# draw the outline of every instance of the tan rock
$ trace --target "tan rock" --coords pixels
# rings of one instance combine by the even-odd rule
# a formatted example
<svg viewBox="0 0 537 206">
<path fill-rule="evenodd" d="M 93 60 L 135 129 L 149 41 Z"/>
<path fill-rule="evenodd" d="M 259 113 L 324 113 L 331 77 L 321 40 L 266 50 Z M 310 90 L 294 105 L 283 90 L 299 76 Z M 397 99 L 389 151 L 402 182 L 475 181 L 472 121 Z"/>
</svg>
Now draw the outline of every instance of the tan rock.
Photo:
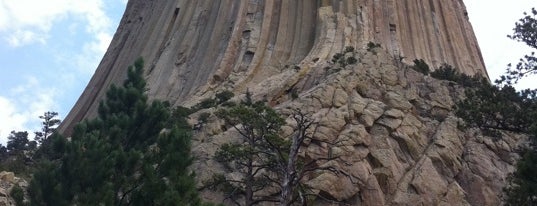
<svg viewBox="0 0 537 206">
<path fill-rule="evenodd" d="M 342 178 L 334 173 L 326 172 L 307 182 L 308 186 L 312 187 L 312 188 L 327 192 L 330 196 L 338 200 L 344 200 L 356 195 L 360 190 L 349 178 Z"/>
<path fill-rule="evenodd" d="M 392 91 L 389 91 L 385 96 L 385 97 L 387 101 L 387 105 L 391 107 L 405 111 L 410 110 L 408 109 L 412 108 L 412 104 L 402 95 Z"/>
<path fill-rule="evenodd" d="M 13 205 L 9 200 L 7 197 L 0 197 L 0 206 L 11 206 Z"/>
<path fill-rule="evenodd" d="M 417 192 L 423 199 L 424 204 L 428 205 L 432 205 L 438 197 L 443 195 L 447 191 L 448 183 L 444 179 L 441 174 L 438 173 L 431 160 L 426 158 L 419 163 L 419 167 L 415 174 L 413 179 L 410 184 L 415 188 Z"/>
<path fill-rule="evenodd" d="M 348 124 L 345 129 L 341 132 L 339 137 L 338 138 L 343 144 L 348 145 L 362 145 L 369 146 L 371 143 L 371 138 L 364 125 L 358 124 L 359 125 L 352 124 Z"/>
<path fill-rule="evenodd" d="M 368 104 L 368 100 L 362 97 L 355 91 L 351 94 L 350 101 L 350 108 L 355 116 L 361 115 Z"/>
<path fill-rule="evenodd" d="M 333 100 L 332 105 L 337 108 L 343 106 L 343 105 L 347 105 L 348 100 L 348 96 L 346 92 L 341 88 L 337 88 L 334 93 L 333 98 Z"/>
<path fill-rule="evenodd" d="M 361 122 L 367 127 L 371 127 L 376 120 L 384 113 L 384 107 L 385 107 L 384 103 L 376 101 L 371 101 L 365 108 L 363 113 L 360 117 L 360 122 Z"/>
<path fill-rule="evenodd" d="M 381 78 L 383 83 L 390 86 L 394 86 L 398 84 L 398 73 L 395 71 L 399 70 L 393 65 L 386 65 L 381 69 L 382 73 L 381 74 Z"/>
<path fill-rule="evenodd" d="M 0 173 L 0 180 L 5 182 L 14 183 L 15 181 L 15 176 L 13 172 L 9 172 L 3 171 L 1 172 Z"/>
</svg>

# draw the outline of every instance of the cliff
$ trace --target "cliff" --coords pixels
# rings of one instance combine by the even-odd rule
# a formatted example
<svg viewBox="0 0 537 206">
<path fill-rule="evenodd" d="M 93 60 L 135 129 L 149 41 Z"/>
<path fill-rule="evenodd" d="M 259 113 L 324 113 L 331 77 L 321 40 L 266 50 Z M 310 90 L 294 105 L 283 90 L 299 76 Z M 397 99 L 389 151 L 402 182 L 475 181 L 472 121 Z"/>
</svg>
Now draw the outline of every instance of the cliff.
<svg viewBox="0 0 537 206">
<path fill-rule="evenodd" d="M 233 91 L 236 95 L 244 93 L 247 89 L 284 114 L 288 114 L 290 108 L 299 108 L 310 113 L 319 124 L 314 130 L 314 138 L 342 142 L 336 147 L 308 142 L 301 156 L 308 158 L 316 158 L 336 154 L 343 158 L 331 162 L 345 177 L 323 172 L 304 181 L 317 192 L 319 198 L 315 200 L 318 205 L 331 205 L 335 202 L 357 205 L 498 205 L 502 187 L 517 158 L 514 153 L 522 137 L 505 133 L 505 138 L 494 141 L 474 129 L 460 130 L 460 121 L 452 114 L 452 105 L 463 97 L 463 89 L 452 82 L 440 81 L 412 70 L 407 66 L 415 59 L 423 59 L 434 69 L 445 63 L 455 66 L 460 72 L 487 77 L 480 51 L 462 1 L 422 0 L 201 0 L 130 0 L 122 20 L 108 50 L 84 92 L 59 129 L 67 135 L 75 123 L 83 119 L 95 116 L 98 104 L 111 84 L 120 84 L 125 78 L 127 66 L 140 56 L 145 59 L 149 98 L 167 100 L 175 106 L 190 106 L 223 90 Z M 218 169 L 218 164 L 211 159 L 218 145 L 232 139 L 231 131 L 222 131 L 222 122 L 211 116 L 208 124 L 195 134 L 193 152 L 198 160 L 193 166 L 202 182 Z M 348 45 L 357 49 L 344 55 L 357 58 L 357 64 L 340 67 L 330 61 L 334 54 L 343 52 Z M 223 198 L 220 194 L 204 191 L 204 198 L 217 202 Z M 371 42 L 380 44 L 381 48 L 371 48 L 366 45 Z M 213 112 L 214 108 L 201 112 Z"/>
<path fill-rule="evenodd" d="M 298 0 L 294 1 L 270 0 L 223 0 L 219 1 L 207 0 L 158 0 L 152 1 L 130 0 L 122 20 L 109 48 L 85 90 L 61 126 L 60 131 L 69 131 L 72 125 L 84 118 L 95 116 L 98 103 L 111 83 L 119 83 L 124 79 L 127 66 L 140 56 L 147 61 L 150 97 L 167 100 L 178 105 L 215 88 L 226 86 L 238 91 L 255 84 L 266 77 L 277 73 L 286 65 L 295 65 L 311 67 L 330 59 L 333 54 L 342 51 L 345 45 L 363 49 L 368 42 L 379 43 L 392 55 L 408 63 L 415 59 L 423 59 L 431 65 L 437 66 L 443 63 L 454 65 L 465 73 L 487 75 L 477 42 L 468 19 L 462 0 L 447 1 L 435 0 Z"/>
<path fill-rule="evenodd" d="M 464 97 L 463 88 L 453 82 L 438 80 L 422 74 L 398 62 L 388 53 L 379 48 L 371 51 L 358 51 L 344 54 L 359 59 L 358 63 L 338 69 L 334 64 L 326 63 L 324 67 L 314 69 L 329 68 L 321 75 L 311 78 L 305 77 L 290 89 L 295 89 L 308 82 L 314 82 L 312 87 L 306 90 L 293 99 L 292 94 L 286 94 L 275 107 L 281 114 L 290 115 L 295 108 L 305 111 L 318 123 L 311 132 L 313 139 L 318 140 L 305 143 L 301 156 L 306 159 L 339 157 L 320 166 L 333 166 L 337 172 L 323 171 L 307 177 L 304 181 L 318 196 L 314 199 L 315 205 L 451 205 L 501 205 L 501 194 L 508 174 L 514 170 L 513 166 L 518 157 L 516 152 L 525 137 L 504 132 L 501 139 L 483 135 L 477 128 L 463 128 L 463 122 L 453 114 L 452 109 L 455 103 Z M 212 114 L 207 123 L 195 132 L 193 152 L 197 159 L 194 168 L 201 182 L 224 170 L 212 158 L 217 148 L 223 143 L 236 141 L 237 135 L 234 129 L 223 131 L 224 123 Z M 300 72 L 289 69 L 278 75 L 268 78 L 257 87 L 252 87 L 251 91 L 271 91 L 281 87 L 282 82 L 300 76 Z M 225 198 L 210 191 L 204 191 L 204 198 L 219 203 Z M 193 115 L 191 122 L 195 123 L 201 113 L 214 114 L 215 108 L 210 108 Z M 225 174 L 231 177 L 237 174 Z"/>
</svg>

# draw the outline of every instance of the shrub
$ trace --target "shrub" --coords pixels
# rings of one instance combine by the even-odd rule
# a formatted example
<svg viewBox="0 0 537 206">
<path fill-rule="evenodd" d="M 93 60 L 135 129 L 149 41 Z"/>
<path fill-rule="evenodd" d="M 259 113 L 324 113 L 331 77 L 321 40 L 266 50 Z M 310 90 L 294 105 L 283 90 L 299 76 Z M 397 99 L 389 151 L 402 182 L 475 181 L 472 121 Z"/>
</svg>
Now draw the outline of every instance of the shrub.
<svg viewBox="0 0 537 206">
<path fill-rule="evenodd" d="M 220 104 L 224 102 L 225 102 L 233 97 L 234 97 L 234 93 L 228 90 L 226 90 L 221 92 L 220 92 L 215 95 L 217 100 L 218 100 L 218 104 Z"/>
<path fill-rule="evenodd" d="M 430 68 L 428 64 L 422 59 L 416 59 L 412 62 L 414 62 L 414 66 L 410 67 L 412 68 L 416 71 L 417 71 L 425 75 L 428 75 L 430 71 Z"/>
<path fill-rule="evenodd" d="M 355 57 L 351 56 L 347 58 L 346 61 L 346 65 L 352 65 L 357 63 L 357 59 Z"/>
<path fill-rule="evenodd" d="M 298 92 L 296 91 L 298 90 L 293 89 L 291 92 L 291 98 L 293 99 L 297 99 L 299 96 Z"/>
<path fill-rule="evenodd" d="M 381 48 L 381 45 L 379 43 L 369 42 L 367 45 L 367 51 L 372 52 L 374 53 L 374 49 L 377 48 Z"/>
<path fill-rule="evenodd" d="M 201 101 L 201 102 L 197 104 L 193 107 L 192 108 L 193 111 L 199 111 L 199 110 L 213 107 L 217 105 L 217 101 L 215 99 L 211 98 L 206 98 Z"/>
<path fill-rule="evenodd" d="M 201 123 L 206 123 L 208 122 L 208 118 L 209 118 L 211 114 L 207 112 L 204 112 L 200 114 L 198 118 L 198 122 Z"/>
<path fill-rule="evenodd" d="M 341 59 L 344 57 L 344 54 L 340 53 L 335 53 L 337 54 L 333 55 L 332 60 L 331 59 L 332 63 L 338 63 L 340 60 Z"/>
<path fill-rule="evenodd" d="M 345 53 L 348 53 L 356 51 L 355 50 L 355 48 L 351 46 L 346 46 L 345 49 Z"/>
<path fill-rule="evenodd" d="M 430 73 L 431 75 L 431 77 L 438 79 L 451 81 L 458 82 L 460 75 L 458 71 L 454 69 L 454 67 L 450 65 L 446 64 L 444 64 L 440 66 L 440 68 Z"/>
<path fill-rule="evenodd" d="M 20 206 L 27 205 L 24 202 L 24 192 L 22 188 L 17 185 L 15 185 L 10 193 L 10 195 L 13 199 L 15 201 L 15 205 Z"/>
</svg>

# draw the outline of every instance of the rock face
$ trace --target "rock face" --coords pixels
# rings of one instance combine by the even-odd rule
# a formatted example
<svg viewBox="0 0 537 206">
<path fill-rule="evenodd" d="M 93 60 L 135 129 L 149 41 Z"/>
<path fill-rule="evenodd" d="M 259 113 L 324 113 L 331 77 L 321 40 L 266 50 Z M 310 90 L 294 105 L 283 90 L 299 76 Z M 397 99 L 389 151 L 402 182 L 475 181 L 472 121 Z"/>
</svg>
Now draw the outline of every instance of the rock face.
<svg viewBox="0 0 537 206">
<path fill-rule="evenodd" d="M 277 74 L 287 65 L 298 65 L 302 67 L 311 67 L 330 59 L 334 53 L 342 51 L 346 45 L 364 49 L 368 42 L 378 43 L 392 55 L 408 63 L 415 59 L 422 59 L 436 67 L 443 63 L 454 65 L 462 72 L 487 76 L 479 49 L 462 0 L 445 1 L 441 0 L 311 0 L 217 0 L 130 0 L 118 29 L 108 50 L 84 92 L 62 125 L 60 131 L 69 131 L 75 123 L 85 118 L 95 116 L 99 101 L 111 83 L 120 84 L 125 77 L 126 69 L 139 56 L 145 58 L 148 72 L 149 93 L 152 98 L 164 99 L 178 105 L 218 88 L 227 87 L 240 92 L 270 76 Z"/>
<path fill-rule="evenodd" d="M 307 159 L 324 158 L 338 156 L 337 160 L 325 163 L 336 168 L 338 172 L 319 172 L 303 181 L 322 197 L 315 200 L 316 205 L 500 205 L 502 189 L 508 174 L 513 171 L 517 156 L 515 151 L 524 137 L 506 133 L 499 139 L 482 135 L 478 129 L 461 129 L 462 122 L 452 114 L 452 106 L 463 97 L 463 89 L 454 82 L 438 80 L 422 74 L 402 64 L 396 64 L 390 54 L 378 49 L 370 52 L 366 51 L 351 52 L 360 62 L 337 69 L 335 64 L 328 63 L 328 71 L 316 76 L 304 77 L 287 90 L 300 88 L 312 81 L 316 82 L 294 99 L 288 94 L 272 102 L 277 110 L 286 115 L 297 108 L 310 114 L 318 124 L 313 131 L 313 138 L 321 141 L 306 143 L 302 156 Z M 221 170 L 211 158 L 221 142 L 233 141 L 231 131 L 218 131 L 223 124 L 215 118 L 196 134 L 193 151 L 199 161 L 193 166 L 201 179 L 210 178 L 213 173 Z M 284 70 L 281 76 L 270 78 L 259 85 L 269 91 L 281 87 L 280 79 L 290 79 Z M 223 198 L 219 196 L 206 191 L 205 197 L 218 203 Z M 300 71 L 289 71 L 295 75 L 300 75 Z M 252 91 L 263 91 L 257 87 L 253 87 Z M 336 142 L 331 145 L 324 142 Z"/>
<path fill-rule="evenodd" d="M 16 175 L 12 172 L 11 172 L 4 171 L 0 172 L 0 206 L 16 206 L 15 201 L 10 195 L 14 187 L 17 186 L 26 191 L 28 186 L 28 181 L 27 183 L 24 179 L 14 176 Z M 27 194 L 25 194 L 24 197 L 24 202 L 27 203 Z"/>
<path fill-rule="evenodd" d="M 338 169 L 338 173 L 316 173 L 304 181 L 319 195 L 314 205 L 334 205 L 338 202 L 350 205 L 497 205 L 507 174 L 512 171 L 517 157 L 514 153 L 522 137 L 508 133 L 499 139 L 484 136 L 476 129 L 459 130 L 460 120 L 453 115 L 452 106 L 463 97 L 463 89 L 452 82 L 437 80 L 410 69 L 407 65 L 414 59 L 423 59 L 435 68 L 444 63 L 454 65 L 463 73 L 487 76 L 477 43 L 467 16 L 462 0 L 285 0 L 151 0 L 130 0 L 121 23 L 107 52 L 86 89 L 61 126 L 60 131 L 68 134 L 74 124 L 82 119 L 95 116 L 98 103 L 111 83 L 120 84 L 126 76 L 126 68 L 140 56 L 145 59 L 150 98 L 166 100 L 177 106 L 190 106 L 220 91 L 229 90 L 242 95 L 247 89 L 254 94 L 254 98 L 267 100 L 269 104 L 286 116 L 295 107 L 307 112 L 319 123 L 314 130 L 314 138 L 339 143 L 333 146 L 312 142 L 305 145 L 302 156 L 306 158 L 316 158 L 336 155 L 341 158 L 327 163 Z M 198 160 L 193 166 L 201 182 L 220 169 L 212 157 L 218 145 L 232 139 L 234 131 L 222 131 L 222 122 L 213 117 L 194 135 L 193 152 Z M 345 58 L 351 57 L 357 60 L 355 64 L 342 65 L 330 62 L 335 53 L 342 53 Z M 203 197 L 218 203 L 223 199 L 220 194 L 204 190 Z M 380 43 L 381 48 L 367 47 L 368 42 Z M 357 49 L 344 53 L 347 46 Z M 202 112 L 212 112 L 213 108 Z"/>
</svg>

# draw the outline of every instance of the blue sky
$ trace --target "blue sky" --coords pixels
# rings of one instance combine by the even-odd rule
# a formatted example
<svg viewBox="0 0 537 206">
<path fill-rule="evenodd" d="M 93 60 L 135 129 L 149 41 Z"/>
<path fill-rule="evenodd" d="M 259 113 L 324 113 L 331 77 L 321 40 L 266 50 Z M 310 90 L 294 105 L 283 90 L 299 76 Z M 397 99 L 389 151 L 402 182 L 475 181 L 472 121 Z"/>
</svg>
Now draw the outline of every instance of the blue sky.
<svg viewBox="0 0 537 206">
<path fill-rule="evenodd" d="M 58 111 L 61 119 L 66 115 L 83 90 L 101 59 L 116 29 L 125 7 L 126 0 L 0 0 L 0 143 L 5 144 L 9 132 L 13 130 L 23 130 L 34 131 L 40 128 L 38 116 L 47 111 Z M 521 17 L 523 11 L 528 11 L 532 7 L 537 7 L 535 0 L 518 0 L 514 1 L 498 0 L 465 0 L 469 15 L 480 44 L 490 76 L 493 80 L 502 73 L 509 62 L 514 62 L 530 50 L 523 45 L 507 39 L 505 35 L 510 34 L 515 21 Z M 536 87 L 529 81 L 525 81 L 523 87 Z"/>
<path fill-rule="evenodd" d="M 13 130 L 23 130 L 34 131 L 40 129 L 40 121 L 37 117 L 48 111 L 58 111 L 61 119 L 65 116 L 81 93 L 94 71 L 107 48 L 126 6 L 126 0 L 0 0 L 0 143 L 5 144 L 7 135 Z"/>
</svg>

